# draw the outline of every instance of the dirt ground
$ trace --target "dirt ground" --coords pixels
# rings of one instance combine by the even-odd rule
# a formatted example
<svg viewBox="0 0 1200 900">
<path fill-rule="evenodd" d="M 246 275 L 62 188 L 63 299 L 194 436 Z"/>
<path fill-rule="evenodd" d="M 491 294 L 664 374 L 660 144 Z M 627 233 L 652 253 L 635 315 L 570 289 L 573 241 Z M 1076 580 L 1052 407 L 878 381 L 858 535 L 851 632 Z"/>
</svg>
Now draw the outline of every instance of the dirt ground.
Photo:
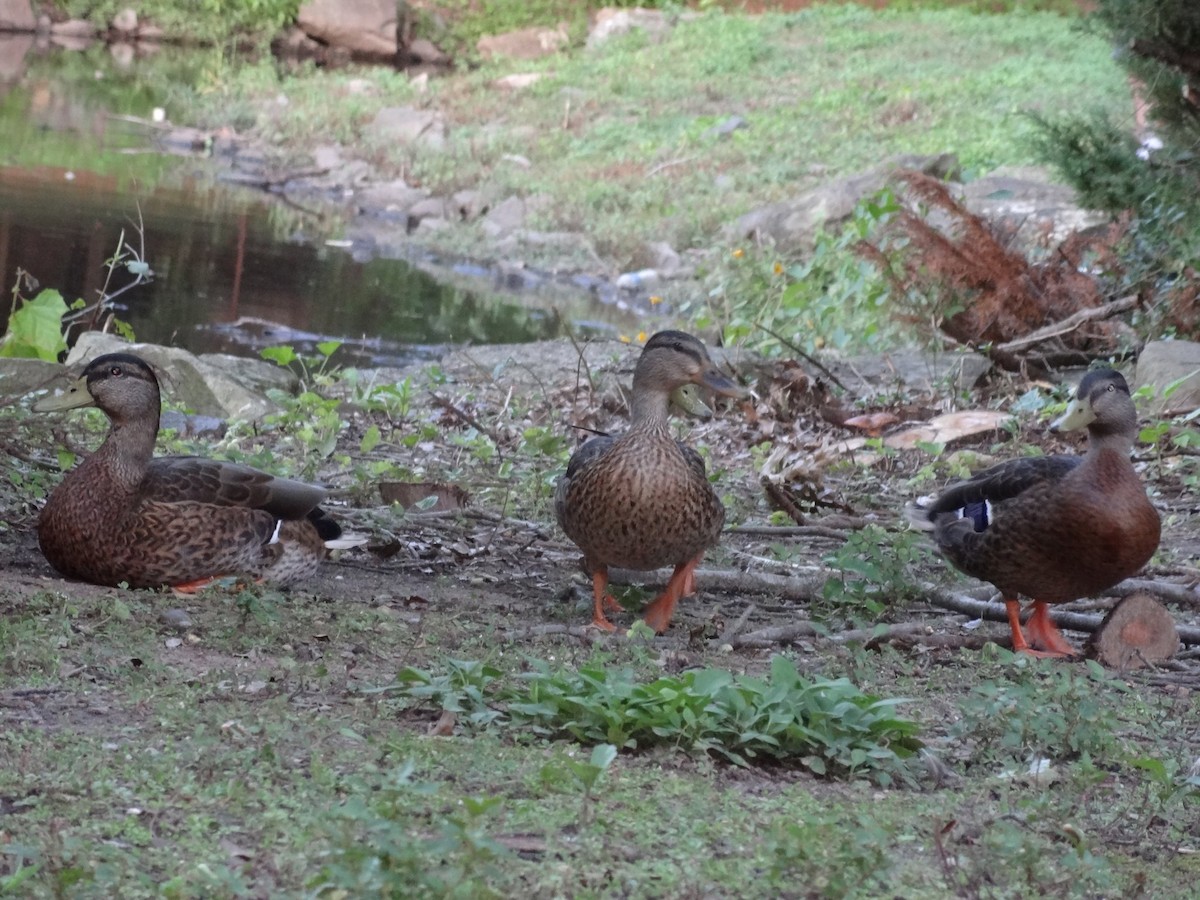
<svg viewBox="0 0 1200 900">
<path fill-rule="evenodd" d="M 774 633 L 815 617 L 835 632 L 889 621 L 901 627 L 889 640 L 924 653 L 940 646 L 970 654 L 987 638 L 1006 645 L 1008 628 L 950 610 L 936 601 L 955 594 L 987 599 L 993 592 L 935 558 L 914 534 L 902 538 L 895 572 L 866 587 L 866 607 L 841 609 L 821 597 L 825 579 L 855 576 L 829 560 L 863 526 L 903 535 L 903 503 L 950 480 L 948 473 L 1020 452 L 1083 452 L 1084 442 L 1049 438 L 1026 419 L 1015 443 L 999 430 L 953 441 L 937 465 L 923 450 L 886 454 L 862 445 L 857 431 L 834 424 L 849 413 L 891 411 L 901 420 L 891 432 L 931 416 L 944 401 L 928 386 L 910 385 L 908 398 L 839 399 L 793 363 L 767 363 L 713 351 L 756 387 L 756 400 L 726 410 L 713 422 L 680 424 L 680 434 L 705 447 L 729 511 L 722 544 L 709 553 L 699 574 L 700 594 L 681 603 L 672 629 L 655 644 L 697 660 L 731 652 L 741 667 L 796 642 L 825 641 L 802 628 L 794 635 Z M 590 594 L 576 551 L 554 523 L 548 490 L 570 447 L 585 434 L 568 426 L 620 430 L 625 420 L 623 392 L 638 348 L 604 341 L 580 348 L 559 340 L 526 347 L 469 347 L 445 357 L 440 370 L 445 387 L 428 387 L 431 409 L 413 416 L 435 422 L 439 436 L 408 449 L 386 443 L 373 454 L 465 488 L 470 499 L 461 511 L 409 512 L 399 519 L 374 497 L 333 499 L 333 511 L 369 538 L 368 547 L 343 552 L 300 592 L 331 603 L 365 605 L 387 611 L 420 635 L 428 622 L 441 622 L 438 650 L 454 650 L 455 641 L 488 634 L 489 640 L 594 642 L 622 641 L 588 630 Z M 1186 649 L 1200 620 L 1195 557 L 1200 541 L 1190 525 L 1193 497 L 1184 484 L 1190 458 L 1143 448 L 1137 458 L 1164 518 L 1162 548 L 1136 586 L 1160 591 L 1185 634 L 1185 652 L 1167 681 L 1200 684 L 1200 673 Z M 35 548 L 36 500 L 8 514 L 13 527 L 0 549 L 4 584 L 17 595 L 48 590 L 76 596 L 105 596 L 110 591 L 60 580 Z M 513 444 L 530 427 L 545 427 L 565 438 L 559 456 L 525 455 Z M 626 629 L 667 572 L 614 574 L 614 581 L 645 582 L 645 592 L 633 591 L 617 624 Z M 339 447 L 353 448 L 376 415 L 348 407 Z M 461 438 L 487 429 L 499 449 L 492 460 L 465 457 Z M 1014 384 L 1004 377 L 977 394 L 978 405 L 1003 405 Z M 156 610 L 180 605 L 195 617 L 203 602 L 142 593 Z M 1115 601 L 1112 597 L 1081 600 L 1058 609 L 1099 615 Z M 518 473 L 506 484 L 496 478 L 496 468 L 507 457 Z M 378 382 L 418 374 L 418 370 L 376 372 Z M 330 469 L 322 480 L 335 487 L 342 479 Z M 371 531 L 384 517 L 386 535 Z M 857 437 L 856 451 L 838 452 Z M 997 603 L 990 616 L 1003 622 Z"/>
</svg>

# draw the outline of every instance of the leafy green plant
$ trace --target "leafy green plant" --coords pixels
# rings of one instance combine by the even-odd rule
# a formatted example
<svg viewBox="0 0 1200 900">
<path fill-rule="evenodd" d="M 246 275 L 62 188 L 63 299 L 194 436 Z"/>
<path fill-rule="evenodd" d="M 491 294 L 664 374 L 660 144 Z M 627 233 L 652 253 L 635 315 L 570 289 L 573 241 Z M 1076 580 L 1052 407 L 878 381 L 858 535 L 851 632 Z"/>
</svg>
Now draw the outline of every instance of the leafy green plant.
<svg viewBox="0 0 1200 900">
<path fill-rule="evenodd" d="M 560 763 L 549 763 L 540 770 L 543 783 L 552 784 L 568 779 L 576 786 L 581 787 L 583 793 L 580 817 L 580 827 L 586 827 L 592 821 L 592 805 L 595 789 L 617 756 L 617 748 L 611 744 L 604 743 L 594 746 L 587 761 L 567 759 Z"/>
<path fill-rule="evenodd" d="M 888 283 L 856 251 L 859 244 L 890 216 L 897 204 L 889 191 L 857 205 L 853 219 L 839 231 L 817 230 L 813 251 L 801 260 L 789 262 L 757 249 L 736 248 L 716 278 L 717 284 L 710 289 L 706 309 L 693 311 L 698 327 L 720 326 L 727 344 L 743 344 L 772 356 L 789 351 L 794 340 L 805 353 L 827 348 L 861 350 L 884 345 L 898 336 L 898 325 L 887 317 Z"/>
<path fill-rule="evenodd" d="M 522 674 L 515 685 L 495 684 L 496 671 L 475 663 L 453 662 L 445 676 L 405 669 L 395 683 L 375 690 L 406 697 L 432 700 L 444 709 L 464 709 L 479 724 L 501 724 L 551 738 L 566 737 L 586 744 L 609 743 L 626 750 L 664 745 L 692 752 L 713 753 L 743 767 L 757 757 L 795 762 L 820 775 L 867 776 L 883 784 L 910 777 L 904 762 L 919 746 L 916 723 L 895 717 L 894 707 L 902 701 L 865 695 L 845 679 L 804 679 L 787 656 L 775 656 L 768 677 L 736 676 L 722 669 L 699 669 L 642 683 L 630 670 L 590 666 L 568 671 L 553 670 L 543 661 L 531 660 L 532 671 Z M 490 701 L 483 693 L 491 688 Z"/>
<path fill-rule="evenodd" d="M 62 320 L 69 308 L 58 291 L 48 289 L 40 291 L 33 299 L 23 299 L 15 287 L 13 293 L 13 304 L 5 334 L 0 339 L 0 357 L 24 357 L 40 359 L 54 362 L 68 348 L 62 330 Z"/>
<path fill-rule="evenodd" d="M 1111 677 L 1097 662 L 1088 661 L 1082 673 L 1070 668 L 1037 665 L 1034 661 L 1015 657 L 1009 682 L 988 679 L 974 686 L 968 696 L 959 704 L 960 718 L 953 730 L 956 736 L 974 741 L 973 759 L 1007 761 L 1044 757 L 1059 759 L 1087 754 L 1096 759 L 1112 759 L 1121 747 L 1118 737 L 1118 720 L 1107 699 L 1113 694 L 1128 692 L 1126 684 Z"/>
<path fill-rule="evenodd" d="M 446 661 L 446 672 L 439 673 L 408 667 L 398 672 L 394 684 L 380 688 L 366 689 L 370 693 L 389 692 L 434 704 L 441 710 L 460 714 L 467 723 L 479 727 L 488 725 L 500 717 L 500 712 L 492 707 L 488 695 L 503 674 L 498 669 L 476 661 L 451 659 Z"/>
<path fill-rule="evenodd" d="M 891 865 L 887 852 L 890 834 L 876 822 L 864 816 L 858 816 L 848 822 L 829 816 L 818 816 L 796 821 L 777 822 L 766 836 L 767 847 L 771 860 L 770 877 L 777 886 L 804 884 L 806 897 L 841 898 L 850 896 L 883 895 L 887 893 L 887 874 Z"/>
<path fill-rule="evenodd" d="M 453 806 L 455 810 L 436 821 L 434 835 L 427 832 L 424 818 L 410 811 L 411 799 L 436 793 L 436 786 L 412 782 L 413 765 L 408 763 L 387 773 L 382 785 L 366 785 L 350 796 L 342 807 L 334 811 L 337 827 L 328 861 L 311 884 L 315 897 L 375 896 L 382 897 L 499 897 L 487 882 L 494 874 L 494 863 L 508 852 L 488 836 L 487 823 L 500 804 L 499 798 L 465 798 Z"/>
<path fill-rule="evenodd" d="M 817 610 L 876 619 L 892 605 L 919 595 L 919 580 L 915 574 L 917 567 L 929 563 L 931 552 L 921 535 L 913 531 L 890 532 L 880 526 L 871 524 L 853 533 L 839 549 L 826 556 L 823 561 L 840 573 L 840 577 L 829 577 L 821 591 L 826 604 Z"/>
</svg>

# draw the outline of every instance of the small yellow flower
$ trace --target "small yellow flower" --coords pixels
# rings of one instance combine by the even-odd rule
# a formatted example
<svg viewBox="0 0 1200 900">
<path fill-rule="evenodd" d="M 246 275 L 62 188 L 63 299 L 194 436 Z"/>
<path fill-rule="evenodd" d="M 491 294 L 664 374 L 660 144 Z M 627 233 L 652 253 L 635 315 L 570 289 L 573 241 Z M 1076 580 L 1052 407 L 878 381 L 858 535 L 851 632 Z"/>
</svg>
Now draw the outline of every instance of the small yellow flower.
<svg viewBox="0 0 1200 900">
<path fill-rule="evenodd" d="M 820 336 L 815 337 L 813 342 L 815 347 L 818 349 L 823 349 L 826 344 L 826 342 L 824 338 Z"/>
<path fill-rule="evenodd" d="M 643 344 L 647 341 L 648 337 L 645 331 L 639 331 L 636 339 L 638 343 L 642 343 Z"/>
<path fill-rule="evenodd" d="M 628 335 L 622 334 L 618 334 L 617 339 L 621 342 L 626 344 L 631 343 L 631 339 Z"/>
<path fill-rule="evenodd" d="M 775 275 L 778 276 L 783 274 L 784 270 L 782 263 L 778 261 L 774 263 L 773 270 Z"/>
<path fill-rule="evenodd" d="M 651 305 L 657 305 L 662 303 L 663 299 L 661 296 L 653 295 L 648 298 Z"/>
<path fill-rule="evenodd" d="M 733 258 L 737 259 L 741 259 L 744 255 L 744 250 L 741 248 L 737 248 L 732 251 Z"/>
</svg>

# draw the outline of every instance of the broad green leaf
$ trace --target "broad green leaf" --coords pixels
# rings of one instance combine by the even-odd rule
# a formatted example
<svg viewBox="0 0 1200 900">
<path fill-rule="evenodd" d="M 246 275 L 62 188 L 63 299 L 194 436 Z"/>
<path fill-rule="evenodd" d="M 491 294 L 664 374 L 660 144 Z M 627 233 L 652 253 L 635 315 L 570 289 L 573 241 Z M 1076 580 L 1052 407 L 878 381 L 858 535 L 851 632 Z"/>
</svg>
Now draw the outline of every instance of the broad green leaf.
<svg viewBox="0 0 1200 900">
<path fill-rule="evenodd" d="M 62 331 L 62 319 L 67 310 L 67 306 L 60 293 L 54 290 L 44 290 L 31 300 L 24 300 L 19 308 L 13 312 L 9 320 L 7 331 L 0 343 L 0 357 L 35 358 L 54 362 L 67 347 Z"/>
</svg>

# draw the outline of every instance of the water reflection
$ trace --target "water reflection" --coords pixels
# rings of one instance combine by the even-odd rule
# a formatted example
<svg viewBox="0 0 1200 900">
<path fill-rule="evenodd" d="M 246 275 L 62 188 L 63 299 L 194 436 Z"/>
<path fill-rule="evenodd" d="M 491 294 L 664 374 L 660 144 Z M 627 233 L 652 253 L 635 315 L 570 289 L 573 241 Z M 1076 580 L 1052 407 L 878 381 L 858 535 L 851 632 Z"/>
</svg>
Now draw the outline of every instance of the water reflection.
<svg viewBox="0 0 1200 900">
<path fill-rule="evenodd" d="M 197 350 L 254 353 L 262 346 L 287 342 L 303 349 L 327 337 L 347 338 L 348 361 L 393 365 L 428 355 L 445 344 L 468 342 L 524 342 L 558 334 L 559 317 L 536 297 L 505 297 L 442 282 L 402 260 L 361 258 L 323 241 L 337 223 L 251 191 L 215 185 L 205 162 L 174 159 L 150 151 L 145 130 L 112 114 L 145 117 L 170 86 L 162 82 L 164 60 L 131 60 L 128 69 L 113 72 L 106 54 L 52 52 L 27 63 L 17 80 L 0 88 L 0 285 L 7 295 L 19 267 L 69 299 L 94 300 L 105 283 L 106 265 L 121 237 L 138 247 L 137 221 L 144 222 L 145 258 L 156 273 L 153 282 L 122 295 L 120 316 L 131 324 L 138 338 Z M 582 294 L 565 313 L 570 319 L 585 320 L 595 306 Z M 165 71 L 170 77 L 185 77 L 186 66 L 174 59 Z M 8 304 L 0 304 L 0 328 L 8 314 Z"/>
</svg>

